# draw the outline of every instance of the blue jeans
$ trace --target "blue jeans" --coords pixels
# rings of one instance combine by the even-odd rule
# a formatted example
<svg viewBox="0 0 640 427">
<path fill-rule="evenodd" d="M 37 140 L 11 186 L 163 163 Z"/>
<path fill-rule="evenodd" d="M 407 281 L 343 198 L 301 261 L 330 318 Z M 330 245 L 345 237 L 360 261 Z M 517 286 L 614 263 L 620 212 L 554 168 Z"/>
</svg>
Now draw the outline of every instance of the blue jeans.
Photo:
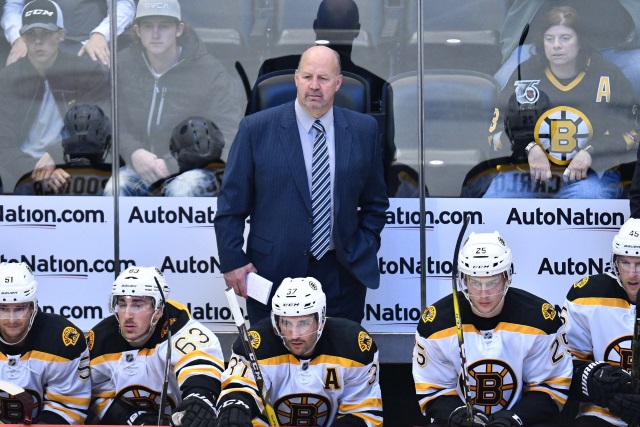
<svg viewBox="0 0 640 427">
<path fill-rule="evenodd" d="M 498 173 L 492 181 L 483 197 L 488 198 L 542 198 L 565 199 L 615 199 L 619 197 L 622 191 L 620 176 L 617 172 L 607 171 L 599 178 L 597 173 L 590 171 L 585 179 L 570 183 L 563 183 L 562 173 L 553 173 L 552 178 L 544 182 L 533 182 L 528 170 L 515 169 Z"/>
<path fill-rule="evenodd" d="M 150 185 L 143 181 L 133 168 L 124 165 L 119 172 L 119 196 L 164 196 L 177 197 L 181 196 L 202 197 L 206 197 L 217 196 L 219 189 L 219 183 L 214 172 L 203 169 L 193 169 L 169 178 L 162 183 Z M 105 196 L 114 196 L 113 185 L 112 179 L 110 179 L 105 186 L 104 193 Z"/>
</svg>

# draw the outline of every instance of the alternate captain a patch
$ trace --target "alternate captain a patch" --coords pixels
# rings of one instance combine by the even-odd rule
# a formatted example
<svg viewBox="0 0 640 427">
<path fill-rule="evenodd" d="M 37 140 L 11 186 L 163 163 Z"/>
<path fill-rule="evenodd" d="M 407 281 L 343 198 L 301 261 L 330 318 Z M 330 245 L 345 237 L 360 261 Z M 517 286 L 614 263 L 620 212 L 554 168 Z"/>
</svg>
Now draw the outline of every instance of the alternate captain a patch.
<svg viewBox="0 0 640 427">
<path fill-rule="evenodd" d="M 371 350 L 371 349 L 373 342 L 372 338 L 365 332 L 364 331 L 360 331 L 358 337 L 358 342 L 360 350 L 363 352 Z"/>
</svg>

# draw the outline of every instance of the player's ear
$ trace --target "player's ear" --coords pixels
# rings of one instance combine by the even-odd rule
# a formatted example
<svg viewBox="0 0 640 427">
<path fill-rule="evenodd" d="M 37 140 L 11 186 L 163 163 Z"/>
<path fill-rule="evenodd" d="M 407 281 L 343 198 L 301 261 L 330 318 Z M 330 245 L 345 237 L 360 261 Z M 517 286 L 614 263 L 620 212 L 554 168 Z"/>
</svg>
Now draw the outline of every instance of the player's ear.
<svg viewBox="0 0 640 427">
<path fill-rule="evenodd" d="M 184 23 L 182 22 L 180 22 L 177 27 L 177 29 L 176 36 L 179 37 L 183 34 L 184 30 Z"/>
</svg>

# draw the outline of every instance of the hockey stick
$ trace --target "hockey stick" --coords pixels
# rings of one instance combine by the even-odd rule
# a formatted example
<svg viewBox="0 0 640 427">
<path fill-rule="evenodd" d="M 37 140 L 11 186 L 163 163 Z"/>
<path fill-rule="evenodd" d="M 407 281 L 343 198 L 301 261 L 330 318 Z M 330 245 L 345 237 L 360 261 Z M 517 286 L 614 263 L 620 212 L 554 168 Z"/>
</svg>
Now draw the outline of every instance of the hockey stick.
<svg viewBox="0 0 640 427">
<path fill-rule="evenodd" d="M 4 391 L 15 398 L 19 400 L 22 404 L 24 411 L 24 424 L 29 426 L 32 422 L 33 402 L 32 396 L 21 387 L 10 382 L 4 380 L 0 380 L 0 390 Z"/>
<path fill-rule="evenodd" d="M 631 382 L 633 393 L 640 393 L 640 324 L 639 299 L 637 294 L 636 299 L 636 308 L 633 338 L 632 343 L 632 362 L 631 372 L 632 382 Z"/>
<path fill-rule="evenodd" d="M 161 295 L 163 306 L 163 315 L 166 319 L 167 325 L 167 342 L 166 361 L 164 373 L 164 380 L 161 394 L 159 411 L 157 423 L 158 426 L 162 425 L 164 411 L 167 400 L 167 392 L 169 379 L 171 356 L 171 324 L 167 309 L 167 305 L 163 291 L 158 279 L 155 276 L 154 279 Z"/>
<path fill-rule="evenodd" d="M 464 345 L 463 330 L 459 304 L 457 293 L 457 275 L 458 271 L 457 267 L 460 248 L 464 234 L 468 225 L 468 217 L 464 216 L 463 225 L 459 233 L 454 252 L 452 274 L 453 304 L 460 357 L 462 373 L 462 390 L 464 395 L 468 421 L 473 421 L 473 415 L 472 404 L 470 394 L 469 377 L 467 369 L 466 357 Z"/>
<path fill-rule="evenodd" d="M 244 317 L 241 312 L 233 288 L 228 287 L 225 292 L 234 321 L 239 331 L 241 340 L 246 353 L 250 361 L 250 366 L 253 374 L 263 402 L 268 420 L 270 426 L 279 426 L 278 420 L 274 411 L 267 399 L 267 391 L 261 371 L 253 348 L 249 337 L 247 328 L 245 324 Z"/>
</svg>

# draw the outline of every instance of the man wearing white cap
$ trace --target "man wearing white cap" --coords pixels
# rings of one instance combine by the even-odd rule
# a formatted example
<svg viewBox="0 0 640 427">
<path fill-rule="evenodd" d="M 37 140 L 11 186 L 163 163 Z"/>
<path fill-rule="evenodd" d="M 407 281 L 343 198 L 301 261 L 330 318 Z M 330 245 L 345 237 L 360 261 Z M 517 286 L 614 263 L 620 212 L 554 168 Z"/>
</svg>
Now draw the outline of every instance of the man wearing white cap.
<svg viewBox="0 0 640 427">
<path fill-rule="evenodd" d="M 59 47 L 66 34 L 62 12 L 55 2 L 48 0 L 33 0 L 22 9 L 23 25 L 19 31 L 27 47 L 27 56 L 0 70 L 0 96 L 4 101 L 0 107 L 0 149 L 3 154 L 0 163 L 4 192 L 12 192 L 16 182 L 24 175 L 31 172 L 34 180 L 42 182 L 45 189 L 57 192 L 63 191 L 69 181 L 69 175 L 54 165 L 64 163 L 61 143 L 62 139 L 63 117 L 73 104 L 103 104 L 109 101 L 110 88 L 107 69 L 86 57 L 81 57 L 61 51 Z"/>
<path fill-rule="evenodd" d="M 170 140 L 173 128 L 190 116 L 205 117 L 213 122 L 222 133 L 225 141 L 232 141 L 243 113 L 246 101 L 240 86 L 227 72 L 223 64 L 211 55 L 202 41 L 182 21 L 181 8 L 177 0 L 139 0 L 134 27 L 134 41 L 130 47 L 119 52 L 118 60 L 119 126 L 120 154 L 126 164 L 120 171 L 119 189 L 114 189 L 112 179 L 107 183 L 104 194 L 110 196 L 117 194 L 124 196 L 145 196 L 150 194 L 156 183 L 162 183 L 166 178 L 179 172 L 179 164 L 170 151 Z M 206 178 L 195 169 L 181 175 L 187 188 L 186 193 L 175 194 L 168 186 L 164 194 L 168 196 L 199 196 L 197 189 L 204 188 L 201 184 Z"/>
</svg>

